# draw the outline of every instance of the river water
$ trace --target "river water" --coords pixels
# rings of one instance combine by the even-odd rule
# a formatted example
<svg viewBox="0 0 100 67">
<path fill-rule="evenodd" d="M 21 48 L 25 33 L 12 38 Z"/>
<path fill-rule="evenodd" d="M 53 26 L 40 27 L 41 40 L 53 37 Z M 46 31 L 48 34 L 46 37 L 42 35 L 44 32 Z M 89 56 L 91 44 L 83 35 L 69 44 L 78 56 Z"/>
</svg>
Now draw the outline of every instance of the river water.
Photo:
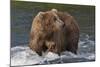
<svg viewBox="0 0 100 67">
<path fill-rule="evenodd" d="M 95 60 L 95 7 L 93 6 L 88 6 L 90 5 L 85 6 L 79 5 L 72 5 L 54 4 L 46 3 L 48 4 L 43 3 L 31 2 L 18 2 L 14 1 L 16 2 L 11 2 L 11 53 L 10 51 L 11 57 L 11 66 L 27 65 L 31 65 L 46 64 L 50 64 L 65 63 L 82 62 L 96 61 Z M 29 35 L 31 27 L 32 21 L 35 15 L 40 11 L 46 11 L 51 9 L 54 8 L 55 8 L 62 11 L 67 11 L 73 16 L 74 16 L 78 23 L 80 27 L 80 39 L 78 44 L 79 44 L 78 54 L 76 55 L 70 52 L 66 51 L 61 53 L 61 56 L 58 56 L 58 55 L 51 52 L 45 53 L 41 57 L 39 56 L 34 52 L 30 50 L 28 46 L 29 40 Z"/>
</svg>

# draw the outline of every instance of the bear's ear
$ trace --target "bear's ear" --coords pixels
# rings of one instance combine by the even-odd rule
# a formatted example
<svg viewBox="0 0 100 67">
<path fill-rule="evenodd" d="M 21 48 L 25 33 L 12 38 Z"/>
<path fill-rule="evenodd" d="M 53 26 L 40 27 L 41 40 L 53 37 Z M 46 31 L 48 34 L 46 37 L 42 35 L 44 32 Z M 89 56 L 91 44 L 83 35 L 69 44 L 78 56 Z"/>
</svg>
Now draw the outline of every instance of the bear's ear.
<svg viewBox="0 0 100 67">
<path fill-rule="evenodd" d="M 42 12 L 39 12 L 39 14 L 44 15 L 46 13 Z"/>
<path fill-rule="evenodd" d="M 57 9 L 52 9 L 51 11 L 55 12 L 56 14 L 58 12 Z"/>
<path fill-rule="evenodd" d="M 39 12 L 39 14 L 37 14 L 41 17 L 39 18 L 43 18 L 43 17 L 45 13 L 43 12 Z"/>
</svg>

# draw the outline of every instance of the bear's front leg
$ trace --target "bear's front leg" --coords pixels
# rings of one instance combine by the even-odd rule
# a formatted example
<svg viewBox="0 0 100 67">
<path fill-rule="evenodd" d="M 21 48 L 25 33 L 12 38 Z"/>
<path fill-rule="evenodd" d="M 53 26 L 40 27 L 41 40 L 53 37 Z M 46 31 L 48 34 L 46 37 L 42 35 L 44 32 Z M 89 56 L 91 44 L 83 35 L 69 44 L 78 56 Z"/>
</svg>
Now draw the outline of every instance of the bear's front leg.
<svg viewBox="0 0 100 67">
<path fill-rule="evenodd" d="M 42 56 L 42 44 L 41 46 L 42 42 L 41 41 L 40 43 L 38 38 L 32 38 L 34 39 L 30 41 L 29 46 L 31 50 L 32 48 L 32 51 L 34 51 L 40 56 Z"/>
</svg>

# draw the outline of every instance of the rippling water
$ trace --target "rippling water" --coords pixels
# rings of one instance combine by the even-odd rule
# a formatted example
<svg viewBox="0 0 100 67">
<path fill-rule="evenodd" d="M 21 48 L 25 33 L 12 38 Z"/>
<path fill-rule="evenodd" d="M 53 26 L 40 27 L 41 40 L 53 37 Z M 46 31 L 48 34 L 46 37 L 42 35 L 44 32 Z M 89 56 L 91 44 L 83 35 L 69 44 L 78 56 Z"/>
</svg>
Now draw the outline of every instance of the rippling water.
<svg viewBox="0 0 100 67">
<path fill-rule="evenodd" d="M 56 4 L 46 4 L 46 5 L 42 3 L 36 3 L 20 2 L 12 2 L 11 9 L 11 66 L 26 65 L 31 65 L 44 64 L 48 64 L 65 63 L 81 62 L 94 61 L 95 59 L 95 10 L 94 6 L 80 6 L 64 5 L 60 5 L 59 7 L 55 7 L 58 5 Z M 59 56 L 56 54 L 51 52 L 45 53 L 41 57 L 39 56 L 34 52 L 30 50 L 28 46 L 29 40 L 29 34 L 31 27 L 32 21 L 35 15 L 40 11 L 45 11 L 53 8 L 56 8 L 60 10 L 64 11 L 68 11 L 69 13 L 75 17 L 80 27 L 80 36 L 79 45 L 78 54 L 76 55 L 70 52 L 66 51 L 61 53 L 61 56 Z"/>
<path fill-rule="evenodd" d="M 94 41 L 90 40 L 89 41 L 89 36 L 86 34 L 80 36 L 82 37 L 86 37 L 84 39 L 80 39 L 79 46 L 78 54 L 76 55 L 72 53 L 67 51 L 63 52 L 62 52 L 61 56 L 59 56 L 56 54 L 51 52 L 45 53 L 41 57 L 39 56 L 34 52 L 29 49 L 29 47 L 25 46 L 18 46 L 11 48 L 11 63 L 12 67 L 14 65 L 26 65 L 41 64 L 47 64 L 62 63 L 66 63 L 79 62 L 94 61 L 95 60 L 94 45 L 95 47 Z"/>
</svg>

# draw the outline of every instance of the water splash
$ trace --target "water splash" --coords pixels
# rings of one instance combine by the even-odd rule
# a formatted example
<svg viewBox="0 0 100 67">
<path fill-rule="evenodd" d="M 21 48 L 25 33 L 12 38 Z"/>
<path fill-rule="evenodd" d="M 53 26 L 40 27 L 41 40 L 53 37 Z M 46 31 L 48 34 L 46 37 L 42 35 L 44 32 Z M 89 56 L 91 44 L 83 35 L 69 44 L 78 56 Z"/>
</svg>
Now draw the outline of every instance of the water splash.
<svg viewBox="0 0 100 67">
<path fill-rule="evenodd" d="M 43 56 L 37 56 L 39 55 L 35 52 L 31 50 L 30 49 L 28 46 L 18 46 L 11 48 L 11 66 L 22 65 L 27 65 L 42 64 L 46 64 L 61 63 L 66 63 L 79 62 L 94 61 L 95 59 L 95 44 L 93 40 L 91 40 L 87 34 L 81 34 L 80 36 L 79 47 L 78 54 L 76 55 L 70 52 L 66 51 L 62 52 L 61 55 L 62 56 L 58 56 L 57 54 L 51 52 L 45 53 L 44 52 Z"/>
</svg>

